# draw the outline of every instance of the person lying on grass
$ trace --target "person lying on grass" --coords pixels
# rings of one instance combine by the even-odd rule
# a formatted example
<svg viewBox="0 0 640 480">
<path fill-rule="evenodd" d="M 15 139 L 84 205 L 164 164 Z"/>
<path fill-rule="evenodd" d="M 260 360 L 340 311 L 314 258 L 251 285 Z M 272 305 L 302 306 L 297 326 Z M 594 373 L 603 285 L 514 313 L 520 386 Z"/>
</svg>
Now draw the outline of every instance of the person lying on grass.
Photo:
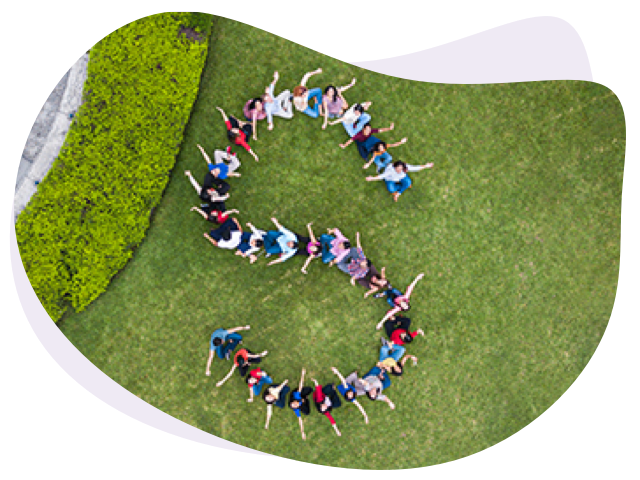
<svg viewBox="0 0 640 480">
<path fill-rule="evenodd" d="M 237 209 L 227 210 L 224 202 L 215 202 L 208 204 L 201 204 L 200 207 L 194 206 L 190 208 L 190 211 L 194 211 L 201 215 L 206 220 L 214 223 L 220 225 L 224 223 L 228 219 L 231 214 L 237 214 L 241 213 Z"/>
<path fill-rule="evenodd" d="M 413 332 L 410 332 L 411 319 L 406 317 L 398 316 L 396 317 L 392 317 L 386 321 L 384 325 L 386 333 L 393 345 L 394 349 L 402 346 L 407 343 L 411 343 L 418 334 L 424 336 L 424 332 L 421 328 Z"/>
<path fill-rule="evenodd" d="M 393 130 L 394 128 L 394 123 L 391 123 L 388 128 L 374 129 L 369 122 L 363 126 L 362 130 L 348 140 L 344 143 L 338 145 L 343 149 L 347 148 L 350 144 L 355 142 L 356 146 L 361 157 L 366 161 L 368 158 L 373 145 L 374 145 L 381 140 L 373 136 L 374 133 L 381 133 Z"/>
<path fill-rule="evenodd" d="M 251 154 L 256 161 L 259 161 L 258 157 L 249 145 L 248 141 L 252 134 L 252 128 L 250 124 L 239 120 L 232 116 L 227 117 L 227 116 L 221 107 L 215 107 L 221 113 L 227 129 L 227 135 L 230 141 L 237 145 L 241 146 Z"/>
<path fill-rule="evenodd" d="M 222 386 L 232 375 L 237 367 L 240 377 L 245 377 L 251 365 L 260 363 L 262 358 L 268 354 L 266 350 L 259 354 L 255 354 L 246 348 L 241 348 L 234 356 L 232 368 L 229 372 L 223 379 L 216 383 L 216 387 Z"/>
<path fill-rule="evenodd" d="M 396 345 L 391 341 L 388 341 L 383 338 L 381 338 L 383 344 L 380 351 L 379 360 L 377 366 L 396 376 L 401 376 L 404 371 L 404 366 L 408 359 L 413 359 L 413 365 L 416 366 L 418 361 L 417 357 L 410 355 L 403 356 L 406 350 L 404 346 Z"/>
<path fill-rule="evenodd" d="M 228 192 L 230 188 L 229 184 L 223 180 L 216 179 L 210 172 L 207 172 L 202 186 L 199 185 L 189 170 L 186 170 L 185 174 L 196 191 L 201 200 L 210 203 L 216 203 L 223 202 L 229 198 Z"/>
<path fill-rule="evenodd" d="M 394 201 L 398 201 L 399 196 L 406 190 L 412 186 L 412 182 L 407 173 L 410 172 L 414 172 L 433 167 L 434 163 L 429 163 L 419 166 L 409 165 L 401 161 L 397 161 L 392 164 L 387 166 L 379 176 L 372 176 L 366 177 L 366 181 L 371 181 L 384 180 L 388 191 L 392 194 Z"/>
<path fill-rule="evenodd" d="M 265 93 L 262 98 L 268 122 L 268 128 L 270 131 L 274 129 L 273 117 L 276 116 L 287 119 L 291 119 L 294 114 L 293 109 L 293 105 L 291 101 L 292 96 L 290 90 L 285 90 L 276 97 L 274 92 L 275 86 L 279 78 L 278 72 L 276 70 L 272 83 L 266 88 Z"/>
<path fill-rule="evenodd" d="M 287 384 L 289 380 L 286 380 L 280 384 L 267 387 L 263 395 L 263 399 L 267 405 L 267 416 L 266 418 L 265 429 L 268 429 L 270 421 L 272 415 L 273 405 L 275 405 L 281 409 L 285 408 L 286 398 L 286 394 L 289 392 L 290 388 Z"/>
<path fill-rule="evenodd" d="M 329 420 L 335 431 L 338 436 L 342 436 L 331 413 L 332 410 L 341 406 L 341 401 L 335 389 L 332 384 L 328 384 L 323 387 L 318 383 L 316 379 L 312 379 L 315 386 L 313 397 L 314 403 L 318 412 L 325 415 Z"/>
<path fill-rule="evenodd" d="M 251 122 L 252 132 L 252 136 L 253 140 L 258 140 L 257 135 L 257 121 L 265 119 L 267 116 L 264 100 L 261 96 L 247 101 L 243 108 L 243 113 L 247 121 Z"/>
<path fill-rule="evenodd" d="M 325 237 L 325 242 L 328 241 L 330 248 L 326 257 L 329 261 L 329 266 L 339 263 L 351 250 L 351 243 L 341 232 L 337 227 L 332 229 L 328 229 L 328 237 Z"/>
<path fill-rule="evenodd" d="M 350 282 L 354 287 L 357 280 L 361 279 L 369 273 L 371 263 L 365 256 L 360 241 L 360 235 L 358 231 L 356 234 L 356 247 L 352 247 L 347 254 L 337 264 L 338 269 L 351 276 Z"/>
<path fill-rule="evenodd" d="M 301 432 L 302 439 L 306 441 L 306 436 L 304 430 L 304 426 L 301 414 L 309 415 L 310 411 L 310 407 L 308 397 L 314 390 L 310 387 L 304 387 L 305 368 L 302 369 L 301 377 L 298 389 L 291 391 L 289 398 L 289 406 L 297 416 Z"/>
<path fill-rule="evenodd" d="M 371 401 L 383 401 L 388 404 L 391 409 L 395 409 L 395 405 L 382 391 L 390 387 L 391 383 L 390 379 L 385 371 L 376 366 L 361 378 L 358 378 L 356 371 L 352 373 L 344 380 L 354 387 L 358 396 L 366 395 Z"/>
<path fill-rule="evenodd" d="M 298 235 L 285 228 L 278 222 L 276 218 L 271 218 L 278 231 L 267 231 L 264 238 L 264 246 L 267 256 L 274 255 L 279 255 L 279 258 L 268 263 L 269 266 L 275 264 L 282 263 L 295 255 L 309 256 L 321 251 L 318 241 L 312 244 L 311 238 Z"/>
<path fill-rule="evenodd" d="M 220 359 L 226 359 L 228 360 L 231 353 L 242 340 L 242 336 L 237 332 L 250 329 L 249 325 L 245 326 L 241 326 L 228 329 L 219 328 L 212 333 L 210 340 L 210 344 L 209 355 L 206 367 L 205 373 L 208 377 L 210 374 L 210 368 L 213 358 L 215 352 Z"/>
<path fill-rule="evenodd" d="M 328 122 L 328 125 L 335 125 L 341 122 L 349 136 L 351 139 L 362 130 L 367 123 L 371 120 L 371 116 L 366 112 L 373 102 L 365 102 L 361 104 L 358 103 L 354 105 L 346 111 L 342 117 L 332 122 Z"/>
<path fill-rule="evenodd" d="M 387 166 L 392 163 L 392 157 L 387 150 L 389 148 L 393 148 L 402 145 L 407 142 L 407 138 L 405 137 L 398 142 L 393 144 L 387 144 L 386 142 L 380 141 L 374 144 L 371 149 L 371 159 L 363 165 L 363 169 L 367 169 L 372 163 L 376 164 L 378 173 L 382 173 Z"/>
<path fill-rule="evenodd" d="M 255 396 L 259 396 L 261 392 L 264 385 L 269 385 L 273 383 L 273 381 L 266 372 L 257 367 L 249 372 L 249 373 L 246 377 L 246 382 L 249 388 L 249 392 L 250 396 L 247 400 L 247 402 L 253 402 Z"/>
<path fill-rule="evenodd" d="M 364 295 L 365 299 L 372 294 L 377 292 L 382 289 L 389 289 L 393 288 L 386 276 L 384 266 L 380 272 L 371 264 L 369 264 L 369 270 L 366 275 L 358 280 L 358 284 L 367 289 Z"/>
<path fill-rule="evenodd" d="M 308 273 L 307 268 L 313 259 L 322 257 L 325 246 L 322 242 L 327 243 L 327 236 L 321 236 L 321 241 L 317 240 L 312 230 L 311 226 L 313 222 L 309 222 L 307 226 L 310 241 L 307 244 L 307 249 L 308 257 L 305 263 L 301 269 L 302 273 L 306 274 Z"/>
<path fill-rule="evenodd" d="M 402 294 L 402 292 L 396 288 L 391 288 L 382 293 L 375 295 L 376 298 L 386 296 L 387 302 L 391 307 L 383 319 L 377 324 L 376 329 L 379 330 L 385 322 L 385 321 L 401 311 L 405 312 L 411 309 L 410 298 L 417 283 L 424 277 L 424 273 L 420 273 L 406 289 L 406 294 Z"/>
<path fill-rule="evenodd" d="M 360 403 L 356 400 L 357 394 L 355 387 L 347 382 L 346 380 L 335 367 L 331 367 L 331 369 L 335 375 L 337 375 L 341 382 L 341 383 L 337 388 L 340 393 L 346 401 L 355 405 L 356 405 L 364 417 L 366 425 L 369 421 L 369 420 L 365 410 Z"/>
<path fill-rule="evenodd" d="M 246 224 L 252 229 L 252 233 L 244 232 L 236 218 L 228 218 L 223 224 L 208 233 L 204 233 L 204 237 L 212 243 L 216 247 L 224 249 L 236 249 L 236 255 L 249 259 L 251 264 L 258 260 L 256 254 L 264 244 L 263 238 L 266 236 L 266 232 L 256 229 L 251 223 Z"/>
<path fill-rule="evenodd" d="M 326 129 L 329 118 L 333 119 L 341 117 L 349 107 L 348 103 L 342 94 L 356 83 L 356 79 L 354 77 L 350 84 L 339 88 L 332 85 L 325 88 L 322 98 L 322 103 L 321 114 L 324 118 L 322 129 Z"/>
<path fill-rule="evenodd" d="M 297 110 L 304 113 L 312 118 L 317 118 L 320 113 L 320 109 L 322 102 L 322 90 L 318 88 L 309 89 L 306 85 L 307 81 L 314 75 L 321 74 L 323 69 L 319 68 L 316 70 L 305 74 L 302 79 L 299 85 L 293 89 L 293 103 L 296 109 Z M 309 100 L 313 99 L 314 103 L 312 107 L 309 106 Z"/>
<path fill-rule="evenodd" d="M 217 162 L 213 163 L 201 145 L 197 144 L 197 146 L 201 152 L 207 164 L 208 171 L 217 179 L 223 180 L 229 177 L 240 177 L 242 174 L 235 172 L 240 165 L 237 155 L 233 154 L 228 146 L 226 151 L 218 150 L 214 150 L 214 158 Z M 230 164 L 224 163 L 228 161 Z"/>
</svg>

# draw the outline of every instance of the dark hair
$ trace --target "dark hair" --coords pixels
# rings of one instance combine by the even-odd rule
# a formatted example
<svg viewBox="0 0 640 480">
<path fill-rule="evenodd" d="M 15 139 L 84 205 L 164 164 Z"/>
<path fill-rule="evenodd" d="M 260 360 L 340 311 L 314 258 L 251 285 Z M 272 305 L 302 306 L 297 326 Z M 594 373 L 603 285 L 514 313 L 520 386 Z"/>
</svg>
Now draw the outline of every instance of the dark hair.
<svg viewBox="0 0 640 480">
<path fill-rule="evenodd" d="M 370 394 L 373 390 L 377 390 L 377 387 L 376 389 L 368 390 L 366 393 L 367 396 L 370 400 L 375 401 L 377 398 L 379 394 L 378 392 L 375 396 L 376 397 L 372 397 Z"/>
<path fill-rule="evenodd" d="M 315 249 L 316 251 L 316 253 L 315 254 L 310 251 L 308 252 L 312 255 L 311 256 L 317 257 L 321 255 L 322 253 L 322 246 L 317 244 L 310 244 L 309 247 L 309 249 Z"/>
<path fill-rule="evenodd" d="M 270 388 L 279 386 L 279 384 L 277 385 L 273 385 L 266 388 L 263 394 L 263 400 L 268 404 L 272 404 L 276 403 L 279 399 L 279 397 L 274 395 L 269 392 Z M 275 398 L 274 399 L 273 401 L 267 401 L 266 396 L 270 395 Z"/>
<path fill-rule="evenodd" d="M 294 249 L 298 249 L 299 247 L 299 243 L 297 241 L 293 241 L 294 246 L 293 247 Z"/>
<path fill-rule="evenodd" d="M 327 86 L 324 92 L 324 94 L 328 95 L 328 91 L 332 88 L 334 89 L 335 93 L 332 98 L 331 101 L 334 102 L 337 100 L 338 96 L 338 90 L 335 86 L 331 85 L 330 85 L 328 86 Z"/>
<path fill-rule="evenodd" d="M 407 171 L 407 167 L 406 163 L 405 163 L 401 161 L 397 161 L 393 163 L 393 167 L 395 168 L 399 166 L 402 166 L 404 171 L 406 172 Z"/>
<path fill-rule="evenodd" d="M 363 112 L 364 114 L 364 108 L 361 104 L 357 103 L 359 104 L 355 104 L 354 108 L 354 112 L 356 111 L 362 114 Z"/>
<path fill-rule="evenodd" d="M 257 248 L 261 248 L 264 244 L 263 240 L 261 239 L 257 239 L 255 242 L 256 249 Z"/>
<path fill-rule="evenodd" d="M 391 370 L 391 374 L 396 376 L 400 376 L 404 373 L 403 366 L 398 362 L 397 361 L 397 365 L 400 370 L 401 371 L 397 372 L 392 368 Z"/>
<path fill-rule="evenodd" d="M 367 267 L 370 268 L 371 268 L 372 263 L 370 259 L 366 258 L 365 260 L 366 260 Z"/>
<path fill-rule="evenodd" d="M 382 146 L 385 150 L 387 147 L 387 146 L 386 142 L 382 141 L 375 143 L 374 145 L 372 149 L 372 150 L 376 152 L 379 151 L 379 147 Z"/>
<path fill-rule="evenodd" d="M 231 128 L 228 130 L 227 131 L 227 136 L 230 141 L 234 141 L 239 135 L 239 133 L 234 133 Z"/>
<path fill-rule="evenodd" d="M 366 122 L 368 123 L 364 124 L 363 129 L 364 131 L 364 128 L 368 128 L 366 127 L 372 128 L 370 122 Z"/>
<path fill-rule="evenodd" d="M 351 243 L 347 240 L 343 242 L 343 245 L 345 249 L 350 249 L 351 247 Z"/>
<path fill-rule="evenodd" d="M 410 333 L 405 331 L 406 338 L 404 338 L 402 339 L 404 343 L 411 343 L 413 340 L 413 338 Z"/>
<path fill-rule="evenodd" d="M 251 100 L 248 106 L 248 110 L 252 110 L 256 108 L 256 102 L 260 102 L 264 104 L 263 98 L 259 97 L 256 97 Z"/>
<path fill-rule="evenodd" d="M 344 396 L 349 400 L 350 400 L 354 399 L 356 395 L 354 391 L 350 389 L 346 391 Z"/>
<path fill-rule="evenodd" d="M 213 345 L 215 346 L 219 346 L 223 343 L 221 338 L 217 337 L 213 339 Z"/>
</svg>

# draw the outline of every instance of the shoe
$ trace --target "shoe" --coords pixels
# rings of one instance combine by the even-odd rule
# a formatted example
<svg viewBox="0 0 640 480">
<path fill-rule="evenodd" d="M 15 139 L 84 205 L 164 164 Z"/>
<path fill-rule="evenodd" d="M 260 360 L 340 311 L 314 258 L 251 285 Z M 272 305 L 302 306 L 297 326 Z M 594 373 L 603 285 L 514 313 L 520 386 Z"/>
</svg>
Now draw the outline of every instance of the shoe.
<svg viewBox="0 0 640 480">
<path fill-rule="evenodd" d="M 386 346 L 388 343 L 388 341 L 383 337 L 381 337 L 381 340 L 382 346 Z"/>
<path fill-rule="evenodd" d="M 225 354 L 225 359 L 228 360 L 230 359 L 231 352 L 232 351 L 228 350 L 227 351 Z"/>
<path fill-rule="evenodd" d="M 374 298 L 381 298 L 385 295 L 384 294 L 383 292 L 379 293 L 378 293 L 374 295 Z"/>
</svg>

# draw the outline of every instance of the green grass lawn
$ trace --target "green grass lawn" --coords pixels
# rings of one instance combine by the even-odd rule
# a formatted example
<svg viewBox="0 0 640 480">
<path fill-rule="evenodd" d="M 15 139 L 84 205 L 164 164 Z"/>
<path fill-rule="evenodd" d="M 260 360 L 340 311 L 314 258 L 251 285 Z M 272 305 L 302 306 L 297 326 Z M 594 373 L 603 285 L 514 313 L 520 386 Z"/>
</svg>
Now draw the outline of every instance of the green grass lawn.
<svg viewBox="0 0 640 480">
<path fill-rule="evenodd" d="M 406 81 L 355 68 L 244 24 L 216 17 L 208 61 L 180 156 L 146 239 L 106 293 L 81 314 L 69 314 L 59 326 L 83 354 L 119 384 L 157 408 L 211 434 L 262 451 L 307 462 L 344 467 L 385 469 L 420 467 L 458 459 L 498 443 L 533 421 L 563 394 L 587 364 L 604 333 L 615 298 L 619 261 L 620 210 L 626 128 L 622 109 L 614 94 L 599 84 L 573 81 L 482 85 L 443 85 Z M 413 174 L 414 186 L 395 205 L 381 182 L 367 182 L 355 147 L 338 148 L 347 137 L 341 125 L 321 131 L 321 122 L 298 113 L 290 122 L 277 117 L 273 133 L 261 121 L 254 147 L 261 159 L 259 164 L 242 151 L 241 179 L 233 179 L 229 207 L 241 210 L 240 220 L 270 229 L 270 216 L 300 234 L 311 220 L 317 233 L 335 225 L 353 239 L 360 230 L 365 252 L 378 268 L 385 267 L 394 285 L 404 288 L 420 271 L 427 274 L 414 293 L 410 318 L 427 333 L 408 346 L 420 363 L 394 382 L 388 394 L 398 407 L 392 412 L 385 403 L 361 400 L 372 421 L 366 426 L 356 407 L 345 405 L 333 414 L 344 436 L 337 438 L 326 419 L 314 411 L 305 420 L 307 442 L 302 441 L 293 411 L 275 409 L 269 430 L 264 430 L 265 403 L 247 404 L 247 388 L 237 375 L 218 390 L 214 383 L 225 375 L 231 363 L 214 359 L 211 378 L 204 375 L 210 334 L 215 328 L 252 324 L 244 343 L 254 351 L 270 350 L 263 366 L 276 380 L 297 384 L 302 366 L 321 382 L 336 381 L 329 367 L 364 373 L 377 361 L 380 334 L 374 327 L 386 310 L 383 300 L 363 299 L 364 288 L 350 286 L 346 275 L 315 261 L 306 276 L 300 273 L 301 257 L 269 268 L 263 257 L 255 265 L 210 245 L 201 235 L 212 226 L 188 209 L 200 202 L 183 172 L 189 168 L 200 181 L 206 168 L 195 143 L 201 143 L 209 153 L 228 144 L 217 106 L 239 117 L 245 100 L 262 93 L 276 69 L 282 75 L 276 90 L 295 87 L 304 73 L 321 66 L 325 72 L 311 79 L 309 87 L 347 84 L 354 75 L 359 83 L 345 94 L 350 102 L 372 100 L 373 127 L 396 125 L 395 131 L 379 135 L 390 142 L 408 136 L 410 142 L 392 151 L 394 158 L 417 164 L 435 162 L 435 168 Z"/>
</svg>

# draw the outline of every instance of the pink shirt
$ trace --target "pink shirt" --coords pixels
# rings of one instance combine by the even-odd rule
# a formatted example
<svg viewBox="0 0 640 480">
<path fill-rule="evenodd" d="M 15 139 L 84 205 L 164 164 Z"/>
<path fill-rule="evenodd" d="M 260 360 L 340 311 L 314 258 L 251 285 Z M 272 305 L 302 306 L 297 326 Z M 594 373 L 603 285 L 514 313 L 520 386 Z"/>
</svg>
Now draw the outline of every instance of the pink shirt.
<svg viewBox="0 0 640 480">
<path fill-rule="evenodd" d="M 253 99 L 252 99 L 247 102 L 243 108 L 243 112 L 245 116 L 249 121 L 253 121 L 253 115 L 257 113 L 257 120 L 262 120 L 266 118 L 267 114 L 264 108 L 264 103 L 263 106 L 263 110 L 259 111 L 255 109 L 249 110 L 249 106 Z"/>
<path fill-rule="evenodd" d="M 335 231 L 335 239 L 331 243 L 331 251 L 330 249 L 331 254 L 335 255 L 335 262 L 338 263 L 349 253 L 350 249 L 342 249 L 341 245 L 349 240 L 336 228 Z"/>
</svg>

